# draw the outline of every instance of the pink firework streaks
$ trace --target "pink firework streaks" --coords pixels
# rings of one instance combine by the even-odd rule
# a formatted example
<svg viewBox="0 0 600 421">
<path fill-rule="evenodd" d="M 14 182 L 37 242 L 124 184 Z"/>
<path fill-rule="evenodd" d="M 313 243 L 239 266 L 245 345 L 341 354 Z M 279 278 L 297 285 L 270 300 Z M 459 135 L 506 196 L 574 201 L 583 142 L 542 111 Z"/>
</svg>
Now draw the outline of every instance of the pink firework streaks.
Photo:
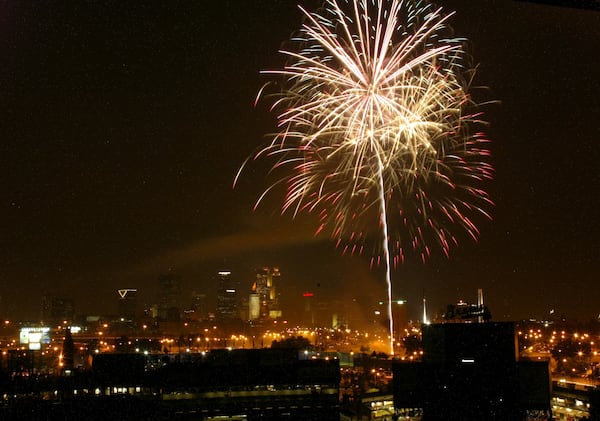
<svg viewBox="0 0 600 421">
<path fill-rule="evenodd" d="M 272 109 L 278 115 L 278 130 L 271 142 L 256 153 L 253 158 L 266 156 L 274 160 L 273 171 L 282 175 L 259 198 L 257 205 L 269 191 L 279 184 L 285 184 L 287 192 L 282 208 L 282 212 L 318 212 L 321 223 L 316 232 L 329 231 L 343 252 L 370 254 L 372 265 L 383 265 L 386 273 L 391 352 L 394 353 L 391 268 L 403 263 L 407 252 L 416 253 L 424 262 L 436 248 L 448 257 L 451 247 L 458 245 L 457 231 L 477 240 L 479 233 L 475 222 L 479 217 L 490 218 L 488 210 L 493 204 L 483 187 L 493 176 L 486 136 L 477 129 L 485 124 L 468 92 L 473 72 L 464 49 L 465 40 L 451 37 L 446 21 L 453 15 L 422 1 L 378 0 L 327 0 L 318 12 L 303 11 L 306 18 L 302 28 L 290 38 L 289 47 L 279 51 L 289 59 L 283 69 L 263 72 L 281 77 L 280 90 L 266 98 L 273 98 Z"/>
</svg>

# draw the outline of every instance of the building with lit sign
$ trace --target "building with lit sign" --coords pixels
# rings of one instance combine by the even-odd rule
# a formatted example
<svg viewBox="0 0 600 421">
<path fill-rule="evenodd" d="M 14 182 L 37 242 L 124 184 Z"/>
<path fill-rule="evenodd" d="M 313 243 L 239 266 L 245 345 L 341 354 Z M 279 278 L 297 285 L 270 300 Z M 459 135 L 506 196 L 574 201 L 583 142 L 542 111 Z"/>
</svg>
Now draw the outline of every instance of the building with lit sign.
<svg viewBox="0 0 600 421">
<path fill-rule="evenodd" d="M 28 345 L 29 350 L 40 350 L 42 344 L 50 344 L 51 341 L 50 336 L 50 327 L 23 327 L 20 331 L 19 339 L 21 345 Z"/>
<path fill-rule="evenodd" d="M 118 316 L 124 321 L 134 321 L 136 317 L 137 305 L 137 289 L 129 288 L 121 289 L 117 291 L 119 296 L 118 301 Z"/>
<path fill-rule="evenodd" d="M 314 292 L 310 291 L 305 291 L 302 295 L 303 308 L 302 319 L 302 323 L 306 326 L 311 327 L 315 325 L 314 300 Z"/>
<path fill-rule="evenodd" d="M 238 283 L 233 279 L 230 271 L 221 271 L 217 273 L 218 280 L 217 299 L 216 316 L 218 320 L 231 320 L 238 319 L 238 296 L 237 292 L 238 288 Z"/>
</svg>

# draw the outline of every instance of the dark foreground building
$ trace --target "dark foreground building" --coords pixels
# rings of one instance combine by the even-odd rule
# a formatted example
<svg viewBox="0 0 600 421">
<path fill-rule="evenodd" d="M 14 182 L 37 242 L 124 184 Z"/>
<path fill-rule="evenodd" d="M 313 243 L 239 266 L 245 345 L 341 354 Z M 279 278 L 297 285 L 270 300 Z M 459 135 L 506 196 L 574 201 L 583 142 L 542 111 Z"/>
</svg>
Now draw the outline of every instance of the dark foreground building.
<svg viewBox="0 0 600 421">
<path fill-rule="evenodd" d="M 393 367 L 394 377 L 394 402 L 396 409 L 413 410 L 423 414 L 423 421 L 438 420 L 450 421 L 455 420 L 525 420 L 530 415 L 550 416 L 550 378 L 547 362 L 533 361 L 519 361 L 515 329 L 513 322 L 499 323 L 453 323 L 426 325 L 422 330 L 424 355 L 422 362 L 396 362 Z"/>
<path fill-rule="evenodd" d="M 94 359 L 91 371 L 76 373 L 72 376 L 41 379 L 25 378 L 21 381 L 0 382 L 0 392 L 6 397 L 0 406 L 0 419 L 23 420 L 35 419 L 54 420 L 195 420 L 285 420 L 320 421 L 339 420 L 339 389 L 340 373 L 338 360 L 308 360 L 300 358 L 297 351 L 285 349 L 258 349 L 254 350 L 216 350 L 203 354 L 184 353 L 173 356 L 145 356 L 141 354 L 99 354 Z"/>
<path fill-rule="evenodd" d="M 167 365 L 160 370 L 159 379 L 164 403 L 184 411 L 201 415 L 203 420 L 207 418 L 244 416 L 248 419 L 291 420 L 339 420 L 339 389 L 340 373 L 338 360 L 310 360 L 298 359 L 298 351 L 283 349 L 262 349 L 260 350 L 224 350 L 211 352 L 202 361 Z"/>
</svg>

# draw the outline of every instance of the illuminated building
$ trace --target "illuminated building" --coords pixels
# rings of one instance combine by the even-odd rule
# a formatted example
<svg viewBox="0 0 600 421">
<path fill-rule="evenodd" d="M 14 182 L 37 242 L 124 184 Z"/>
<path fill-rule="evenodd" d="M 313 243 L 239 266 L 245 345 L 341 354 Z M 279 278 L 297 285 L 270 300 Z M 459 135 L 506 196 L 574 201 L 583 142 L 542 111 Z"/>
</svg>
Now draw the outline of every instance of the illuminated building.
<svg viewBox="0 0 600 421">
<path fill-rule="evenodd" d="M 179 299 L 181 294 L 181 277 L 176 272 L 169 270 L 168 272 L 159 276 L 158 281 L 159 287 L 158 310 L 158 321 L 179 321 L 180 319 Z"/>
<path fill-rule="evenodd" d="M 348 328 L 349 324 L 346 311 L 342 312 L 341 311 L 339 312 L 334 312 L 332 315 L 332 320 L 331 325 L 333 329 L 344 329 Z M 339 308 L 341 307 L 338 302 L 334 302 L 335 308 Z"/>
<path fill-rule="evenodd" d="M 256 280 L 252 286 L 252 293 L 258 295 L 260 300 L 260 318 L 264 319 L 269 318 L 274 319 L 283 317 L 279 304 L 279 296 L 277 284 L 279 283 L 280 275 L 281 275 L 279 269 L 275 267 L 273 268 L 266 267 L 256 272 Z"/>
<path fill-rule="evenodd" d="M 590 384 L 584 379 L 568 379 L 563 378 L 559 380 L 554 380 L 552 386 L 552 412 L 555 420 L 600 420 L 600 387 Z"/>
<path fill-rule="evenodd" d="M 137 289 L 127 288 L 123 289 L 120 289 L 117 291 L 119 296 L 118 301 L 118 317 L 124 321 L 134 321 L 136 316 L 137 304 Z"/>
<path fill-rule="evenodd" d="M 256 293 L 252 293 L 249 297 L 249 320 L 258 320 L 260 317 L 260 295 Z"/>
<path fill-rule="evenodd" d="M 303 311 L 302 322 L 305 326 L 309 326 L 311 327 L 315 325 L 314 298 L 314 292 L 310 291 L 305 291 L 302 296 L 303 296 L 303 301 L 304 305 Z"/>
<path fill-rule="evenodd" d="M 399 343 L 405 335 L 405 330 L 408 325 L 408 312 L 406 302 L 406 300 L 400 299 L 396 299 L 391 302 L 391 306 L 394 323 L 394 335 L 395 341 Z M 389 324 L 389 318 L 387 313 L 388 301 L 379 300 L 373 311 L 373 325 L 376 330 Z"/>
<path fill-rule="evenodd" d="M 217 273 L 218 279 L 217 299 L 216 316 L 217 320 L 232 320 L 238 318 L 238 296 L 237 292 L 238 288 L 237 282 L 233 279 L 230 271 L 221 271 Z"/>
<path fill-rule="evenodd" d="M 392 312 L 394 323 L 394 336 L 396 341 L 400 341 L 403 336 L 404 338 L 404 332 L 408 325 L 408 311 L 407 307 L 406 300 L 399 299 L 392 302 Z"/>
<path fill-rule="evenodd" d="M 21 327 L 19 334 L 19 343 L 24 346 L 27 345 L 28 350 L 40 350 L 43 344 L 47 345 L 51 343 L 50 332 L 51 329 L 48 327 L 44 327 L 36 326 L 34 327 Z"/>
</svg>

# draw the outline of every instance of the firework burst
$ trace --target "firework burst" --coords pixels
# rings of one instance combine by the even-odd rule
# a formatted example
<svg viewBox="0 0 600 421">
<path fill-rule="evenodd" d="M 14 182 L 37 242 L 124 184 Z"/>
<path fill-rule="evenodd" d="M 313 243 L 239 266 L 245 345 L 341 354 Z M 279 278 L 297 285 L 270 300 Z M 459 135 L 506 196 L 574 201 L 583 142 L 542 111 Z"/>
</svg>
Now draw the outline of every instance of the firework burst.
<svg viewBox="0 0 600 421">
<path fill-rule="evenodd" d="M 306 21 L 281 52 L 289 59 L 283 69 L 263 72 L 282 77 L 279 91 L 273 95 L 272 109 L 278 114 L 279 132 L 254 157 L 268 156 L 276 161 L 272 169 L 281 175 L 273 185 L 285 184 L 287 192 L 282 208 L 284 212 L 317 212 L 321 222 L 317 232 L 328 231 L 345 252 L 371 254 L 372 264 L 385 265 L 390 307 L 392 300 L 390 268 L 403 262 L 408 250 L 426 260 L 435 248 L 447 256 L 451 247 L 458 244 L 456 233 L 461 232 L 477 240 L 476 220 L 480 216 L 489 217 L 487 210 L 492 204 L 483 188 L 484 182 L 492 176 L 486 138 L 477 129 L 482 122 L 468 93 L 472 72 L 463 47 L 465 40 L 451 37 L 447 22 L 450 16 L 426 2 L 390 0 L 327 0 L 318 12 L 303 11 Z M 394 330 L 389 306 L 391 334 Z"/>
</svg>

